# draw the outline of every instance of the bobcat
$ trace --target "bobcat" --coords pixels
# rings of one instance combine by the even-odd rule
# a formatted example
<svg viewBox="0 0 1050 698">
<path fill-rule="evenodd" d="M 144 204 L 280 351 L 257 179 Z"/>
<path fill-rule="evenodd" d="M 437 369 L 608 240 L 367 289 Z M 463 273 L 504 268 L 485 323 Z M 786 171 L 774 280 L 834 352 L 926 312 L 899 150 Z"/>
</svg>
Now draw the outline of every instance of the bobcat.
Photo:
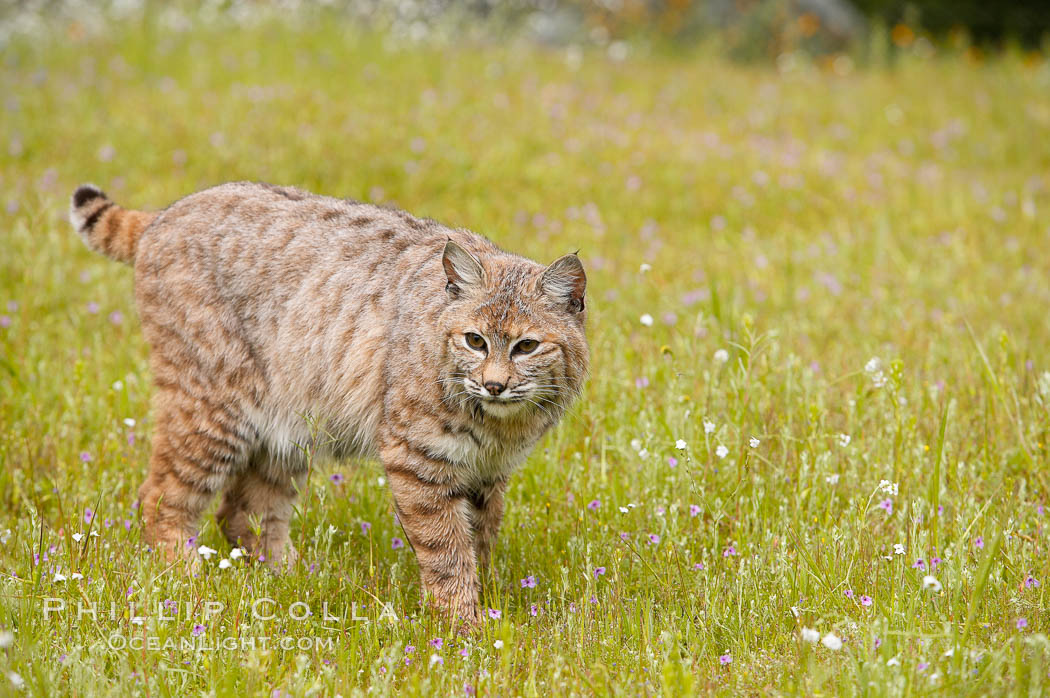
<svg viewBox="0 0 1050 698">
<path fill-rule="evenodd" d="M 288 538 L 293 502 L 307 475 L 304 447 L 315 433 L 309 422 L 323 424 L 332 456 L 378 457 L 386 472 L 399 520 L 419 561 L 424 591 L 442 613 L 469 626 L 479 622 L 479 568 L 488 563 L 501 520 L 508 477 L 579 393 L 588 368 L 584 268 L 574 253 L 545 266 L 502 251 L 482 236 L 398 211 L 262 183 L 228 183 L 187 196 L 158 213 L 121 209 L 95 186 L 80 186 L 72 196 L 70 221 L 92 249 L 134 266 L 136 299 L 154 382 L 154 431 L 148 475 L 139 492 L 145 537 L 171 560 L 196 558 L 187 543 L 211 498 L 224 493 L 217 517 L 224 536 L 276 567 L 294 563 L 297 555 Z"/>
</svg>

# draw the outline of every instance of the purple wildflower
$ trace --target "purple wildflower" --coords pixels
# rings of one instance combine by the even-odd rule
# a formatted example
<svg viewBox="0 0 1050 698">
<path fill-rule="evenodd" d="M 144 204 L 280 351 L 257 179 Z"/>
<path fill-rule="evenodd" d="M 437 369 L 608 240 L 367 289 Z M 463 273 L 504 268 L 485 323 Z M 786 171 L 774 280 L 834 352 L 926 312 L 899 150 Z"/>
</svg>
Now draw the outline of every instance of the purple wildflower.
<svg viewBox="0 0 1050 698">
<path fill-rule="evenodd" d="M 405 654 L 408 655 L 412 654 L 416 650 L 415 646 L 410 644 L 411 645 L 406 645 L 405 650 Z"/>
<path fill-rule="evenodd" d="M 730 545 L 723 550 L 723 557 L 728 557 L 737 555 L 737 551 L 733 545 Z"/>
<path fill-rule="evenodd" d="M 192 631 L 192 635 L 195 637 L 199 636 L 204 633 L 206 627 L 200 624 L 195 624 Z"/>
<path fill-rule="evenodd" d="M 693 569 L 699 571 L 704 569 L 704 565 L 702 562 L 698 562 L 693 565 Z"/>
<path fill-rule="evenodd" d="M 878 507 L 886 511 L 887 515 L 892 514 L 893 510 L 893 504 L 892 499 L 887 498 L 881 501 L 878 505 Z"/>
<path fill-rule="evenodd" d="M 601 501 L 597 499 L 593 499 L 587 506 L 588 510 L 595 511 L 599 509 L 601 505 Z"/>
<path fill-rule="evenodd" d="M 88 463 L 92 461 L 92 455 L 88 452 L 84 451 L 80 453 L 80 460 L 84 463 Z"/>
<path fill-rule="evenodd" d="M 978 535 L 974 540 L 974 546 L 978 549 L 984 549 L 984 541 L 983 536 Z"/>
<path fill-rule="evenodd" d="M 89 524 L 93 520 L 94 512 L 89 508 L 85 508 L 84 517 L 84 522 Z"/>
<path fill-rule="evenodd" d="M 1027 575 L 1024 581 L 1025 588 L 1034 588 L 1040 586 L 1040 582 L 1031 575 Z"/>
<path fill-rule="evenodd" d="M 1018 630 L 1024 630 L 1028 625 L 1027 618 L 1021 617 L 1016 620 L 1016 626 Z"/>
<path fill-rule="evenodd" d="M 918 558 L 912 566 L 912 568 L 920 570 L 925 570 L 925 564 L 923 558 Z"/>
<path fill-rule="evenodd" d="M 520 580 L 521 586 L 523 588 L 535 588 L 537 583 L 535 575 L 530 575 Z"/>
<path fill-rule="evenodd" d="M 331 475 L 329 479 L 333 484 L 338 485 L 342 484 L 344 482 L 345 478 L 342 473 L 336 472 Z"/>
<path fill-rule="evenodd" d="M 490 608 L 488 610 L 488 614 L 491 619 L 500 619 L 502 614 L 499 609 Z"/>
<path fill-rule="evenodd" d="M 440 650 L 443 645 L 443 638 L 437 637 L 430 640 L 428 644 L 436 649 Z"/>
<path fill-rule="evenodd" d="M 689 512 L 691 517 L 695 517 L 699 514 L 701 510 L 698 505 L 692 504 L 689 508 Z"/>
<path fill-rule="evenodd" d="M 873 604 L 873 600 L 870 596 L 866 595 L 862 595 L 860 599 L 861 606 L 869 607 Z"/>
<path fill-rule="evenodd" d="M 845 597 L 850 599 L 854 598 L 854 593 L 852 589 L 845 589 L 844 592 Z"/>
<path fill-rule="evenodd" d="M 629 534 L 625 532 L 622 532 L 618 535 L 620 535 L 621 540 L 625 541 L 625 542 L 629 540 Z"/>
<path fill-rule="evenodd" d="M 100 305 L 96 302 L 92 301 L 92 302 L 87 303 L 86 307 L 88 313 L 93 314 L 98 314 L 100 310 Z"/>
<path fill-rule="evenodd" d="M 366 521 L 362 521 L 360 524 L 361 531 L 363 535 L 367 535 L 372 528 L 372 524 Z"/>
<path fill-rule="evenodd" d="M 930 566 L 931 570 L 936 570 L 937 567 L 943 562 L 941 558 L 935 556 L 935 557 L 931 558 L 930 562 Z"/>
<path fill-rule="evenodd" d="M 404 542 L 398 537 L 394 537 L 392 540 L 392 547 L 395 551 L 404 547 Z"/>
<path fill-rule="evenodd" d="M 643 389 L 649 386 L 649 380 L 646 376 L 642 376 L 635 379 L 635 384 L 638 389 Z"/>
<path fill-rule="evenodd" d="M 538 615 L 539 610 L 537 605 L 535 604 L 531 604 L 530 609 L 530 615 L 534 617 Z"/>
<path fill-rule="evenodd" d="M 593 570 L 593 575 L 595 579 L 605 574 L 607 568 L 603 567 L 598 567 Z"/>
<path fill-rule="evenodd" d="M 116 310 L 109 314 L 109 320 L 113 325 L 118 326 L 122 324 L 124 317 L 121 311 Z"/>
<path fill-rule="evenodd" d="M 660 540 L 660 536 L 654 533 L 650 533 L 648 536 L 648 540 L 650 544 L 654 545 L 659 544 Z"/>
<path fill-rule="evenodd" d="M 919 673 L 924 672 L 930 666 L 929 663 L 925 662 L 921 662 L 917 664 L 916 668 Z"/>
<path fill-rule="evenodd" d="M 727 665 L 733 662 L 731 654 L 727 653 L 720 656 L 719 660 L 722 665 Z"/>
</svg>

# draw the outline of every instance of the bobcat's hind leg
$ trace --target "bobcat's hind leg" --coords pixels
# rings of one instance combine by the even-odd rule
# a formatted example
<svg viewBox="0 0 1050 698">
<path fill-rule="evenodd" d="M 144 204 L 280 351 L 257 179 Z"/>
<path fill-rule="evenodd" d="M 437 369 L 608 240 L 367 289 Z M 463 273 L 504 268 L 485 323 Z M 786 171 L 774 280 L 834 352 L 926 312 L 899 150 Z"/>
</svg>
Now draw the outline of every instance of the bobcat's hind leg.
<svg viewBox="0 0 1050 698">
<path fill-rule="evenodd" d="M 195 547 L 191 543 L 201 514 L 216 493 L 222 489 L 229 478 L 244 467 L 249 444 L 229 407 L 219 407 L 174 386 L 160 385 L 155 404 L 155 424 L 148 476 L 139 491 L 140 509 L 147 541 L 161 552 L 168 561 L 183 559 L 195 565 L 198 561 Z"/>
<path fill-rule="evenodd" d="M 248 467 L 228 483 L 217 516 L 221 528 L 231 544 L 245 546 L 249 552 L 276 568 L 293 566 L 299 555 L 290 540 L 290 521 L 294 511 L 294 500 L 306 482 L 306 469 L 297 465 L 279 464 L 270 454 L 260 453 L 252 457 Z"/>
</svg>

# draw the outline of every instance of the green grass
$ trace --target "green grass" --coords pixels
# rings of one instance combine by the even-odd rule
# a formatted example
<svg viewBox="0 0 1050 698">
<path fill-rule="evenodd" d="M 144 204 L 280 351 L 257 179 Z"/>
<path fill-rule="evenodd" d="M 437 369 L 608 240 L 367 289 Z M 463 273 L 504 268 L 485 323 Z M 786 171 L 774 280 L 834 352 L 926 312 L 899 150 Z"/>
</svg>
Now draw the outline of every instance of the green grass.
<svg viewBox="0 0 1050 698">
<path fill-rule="evenodd" d="M 75 26 L 58 26 L 48 40 L 15 42 L 2 57 L 0 299 L 0 453 L 0 628 L 14 633 L 0 660 L 35 695 L 343 694 L 506 695 L 742 693 L 1040 695 L 1050 686 L 1047 521 L 1050 372 L 1050 64 L 1008 55 L 979 65 L 959 56 L 902 57 L 890 68 L 858 69 L 844 77 L 807 67 L 784 74 L 693 55 L 633 54 L 620 65 L 594 50 L 574 70 L 564 51 L 520 46 L 396 46 L 339 25 L 174 32 L 147 21 L 86 39 Z M 302 567 L 283 577 L 233 561 L 209 516 L 199 541 L 219 551 L 195 578 L 169 572 L 143 544 L 133 503 L 148 460 L 150 379 L 127 268 L 89 252 L 66 223 L 67 197 L 77 183 L 93 180 L 129 207 L 158 207 L 199 188 L 233 179 L 257 179 L 386 203 L 482 232 L 507 248 L 547 261 L 578 247 L 589 271 L 593 373 L 581 403 L 511 480 L 507 516 L 482 603 L 503 613 L 474 638 L 457 638 L 419 603 L 418 569 L 411 552 L 390 546 L 399 531 L 377 463 L 318 463 L 293 527 Z M 196 624 L 212 645 L 228 637 L 320 638 L 313 648 L 180 651 Z M 110 650 L 113 635 L 176 641 L 175 650 Z M 941 591 L 926 590 L 915 560 L 936 558 Z M 838 652 L 800 639 L 803 627 L 843 638 Z M 274 599 L 276 618 L 254 619 L 250 603 Z M 159 620 L 155 605 L 169 598 L 179 605 L 173 621 Z M 390 604 L 401 621 L 381 620 L 377 599 Z M 44 616 L 48 598 L 65 601 L 67 611 Z M 205 619 L 205 602 L 222 602 L 226 610 Z M 879 356 L 884 384 L 864 367 Z M 899 485 L 896 496 L 876 491 L 883 479 Z M 98 615 L 76 615 L 77 603 L 94 603 Z"/>
</svg>

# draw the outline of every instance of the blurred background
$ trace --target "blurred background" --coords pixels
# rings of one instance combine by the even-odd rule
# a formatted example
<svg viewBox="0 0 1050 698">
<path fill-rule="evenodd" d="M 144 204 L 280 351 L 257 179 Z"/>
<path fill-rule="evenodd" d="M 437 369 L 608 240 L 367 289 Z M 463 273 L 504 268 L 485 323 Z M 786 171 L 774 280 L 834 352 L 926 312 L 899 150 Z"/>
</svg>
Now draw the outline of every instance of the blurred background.
<svg viewBox="0 0 1050 698">
<path fill-rule="evenodd" d="M 0 5 L 0 43 L 65 22 L 71 34 L 95 30 L 108 19 L 155 17 L 172 28 L 191 26 L 194 20 L 248 24 L 275 17 L 287 22 L 344 18 L 373 30 L 416 41 L 424 40 L 500 42 L 515 37 L 552 45 L 594 45 L 607 47 L 613 57 L 624 53 L 623 41 L 645 42 L 666 48 L 704 48 L 742 60 L 780 60 L 796 50 L 819 56 L 847 52 L 853 59 L 882 60 L 896 50 L 932 51 L 938 45 L 974 53 L 1003 47 L 1044 48 L 1050 24 L 1050 5 L 1044 0 L 791 0 L 447 0 L 214 0 L 202 3 L 131 0 L 92 2 L 60 0 L 4 0 Z"/>
</svg>

